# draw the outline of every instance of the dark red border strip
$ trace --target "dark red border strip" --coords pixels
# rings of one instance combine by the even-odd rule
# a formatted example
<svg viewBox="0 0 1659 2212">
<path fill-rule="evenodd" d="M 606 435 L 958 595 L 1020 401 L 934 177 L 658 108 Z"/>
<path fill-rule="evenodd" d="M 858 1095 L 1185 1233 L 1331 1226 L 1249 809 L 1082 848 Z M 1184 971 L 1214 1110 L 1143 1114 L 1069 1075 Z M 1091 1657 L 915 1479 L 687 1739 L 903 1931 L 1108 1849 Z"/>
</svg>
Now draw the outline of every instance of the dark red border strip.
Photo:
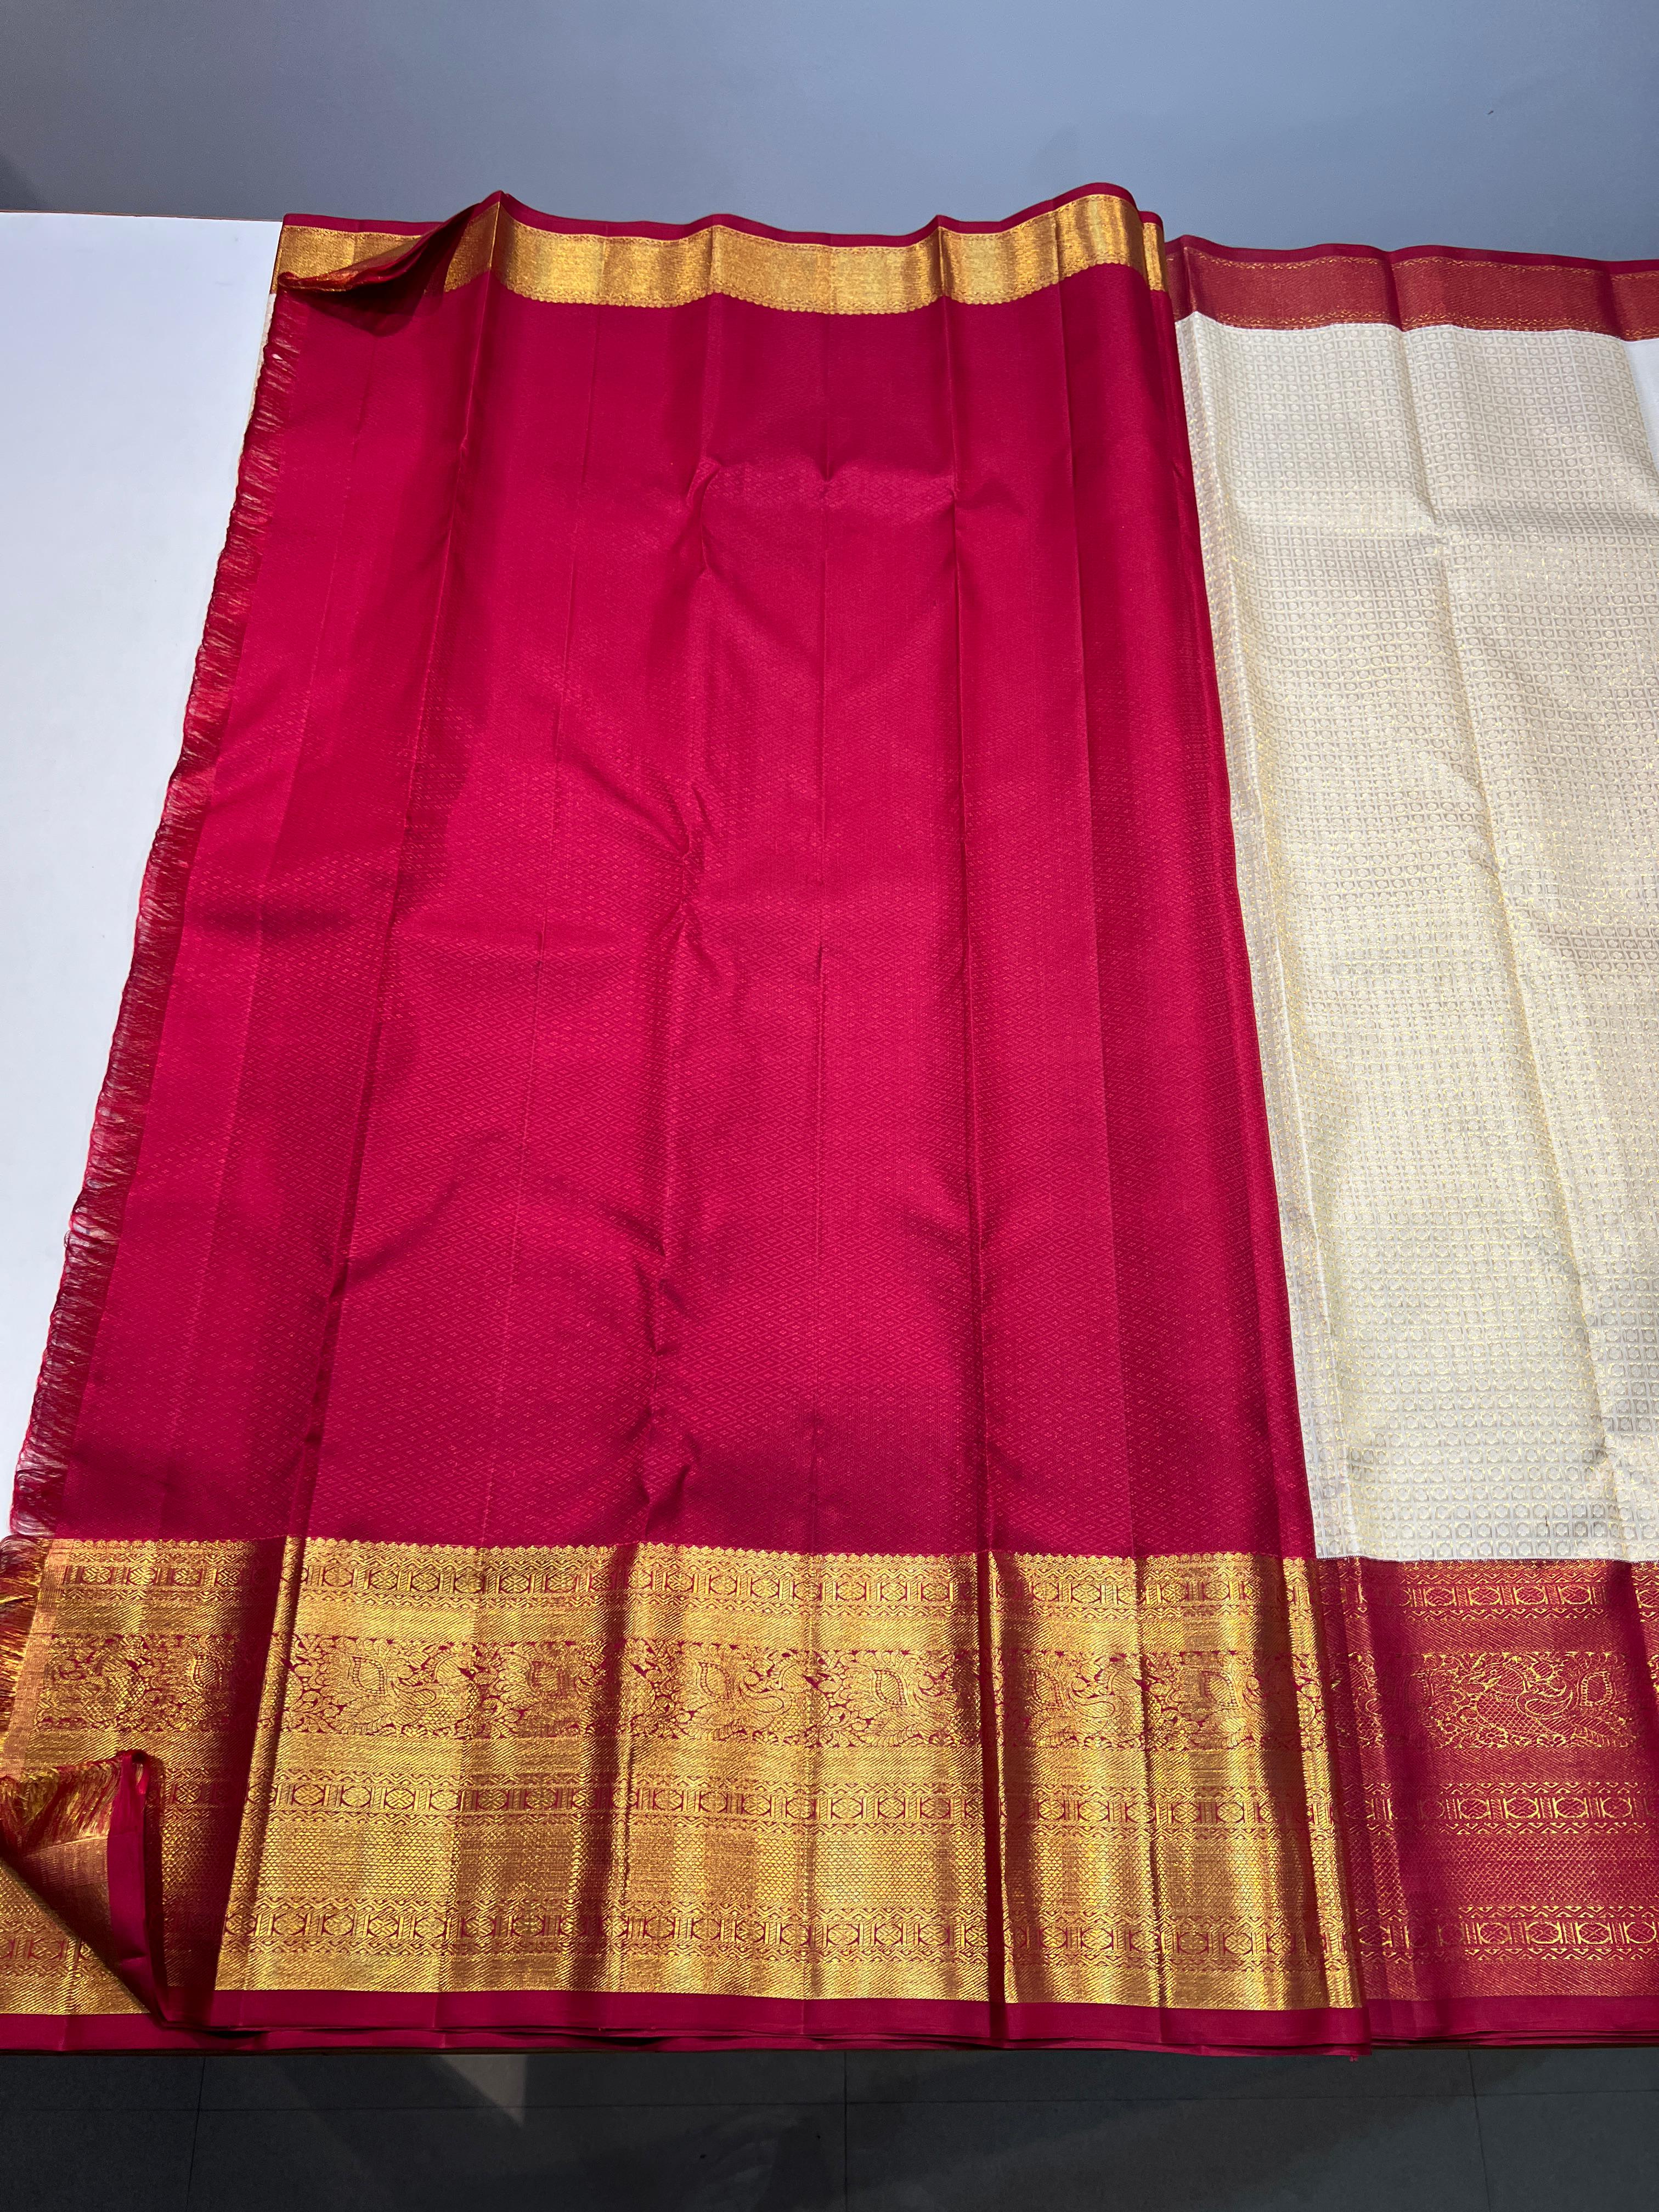
<svg viewBox="0 0 1659 2212">
<path fill-rule="evenodd" d="M 0 2050 L 133 2051 L 201 2050 L 229 2052 L 312 2049 L 513 2049 L 607 2046 L 671 2049 L 984 2047 L 991 2042 L 988 2007 L 971 2003 L 620 1996 L 547 1992 L 522 1995 L 422 1996 L 294 1993 L 222 1998 L 214 2029 L 172 2028 L 147 2015 L 0 2015 Z M 1107 2006 L 1010 2006 L 1000 2047 L 1161 2049 L 1231 2056 L 1301 2053 L 1358 2056 L 1373 2047 L 1429 2043 L 1509 2045 L 1659 2044 L 1659 1995 L 1633 1998 L 1480 1998 L 1434 2003 L 1374 2001 L 1362 2012 L 1212 2012 Z M 238 2027 L 238 2011 L 257 2014 L 257 2025 Z"/>
<path fill-rule="evenodd" d="M 1659 1995 L 1629 1997 L 1488 1997 L 1421 2002 L 1374 2000 L 1366 2008 L 1376 2044 L 1395 2045 L 1434 2043 L 1498 2046 L 1659 2044 Z"/>
<path fill-rule="evenodd" d="M 222 1996 L 207 2029 L 175 2029 L 147 2016 L 0 2016 L 0 2048 L 141 2050 L 205 2048 L 219 2050 L 338 2047 L 506 2047 L 624 2045 L 669 2048 L 1005 2046 L 1168 2048 L 1198 2052 L 1358 2051 L 1368 2043 L 1359 2012 L 1166 2010 L 1120 2006 L 1017 2005 L 1007 2008 L 998 2033 L 988 2003 L 927 2001 L 790 2000 L 546 1992 L 495 1995 L 411 1995 L 289 1992 Z"/>
<path fill-rule="evenodd" d="M 107 1834 L 106 1867 L 110 1954 L 107 1962 L 152 2013 L 165 2016 L 169 2008 L 164 1982 L 159 1829 L 156 1818 L 159 1781 L 155 1763 L 141 1751 L 125 1751 L 116 1755 L 117 1786 Z"/>
<path fill-rule="evenodd" d="M 1474 329 L 1533 331 L 1573 330 L 1633 339 L 1659 336 L 1659 261 L 1609 262 L 1423 246 L 1389 253 L 1363 246 L 1325 245 L 1286 252 L 1255 252 L 1185 235 L 1165 246 L 1166 283 L 1177 319 L 1194 313 L 1237 327 L 1286 330 L 1316 328 L 1346 323 L 1391 324 L 1404 330 L 1447 324 Z"/>
</svg>

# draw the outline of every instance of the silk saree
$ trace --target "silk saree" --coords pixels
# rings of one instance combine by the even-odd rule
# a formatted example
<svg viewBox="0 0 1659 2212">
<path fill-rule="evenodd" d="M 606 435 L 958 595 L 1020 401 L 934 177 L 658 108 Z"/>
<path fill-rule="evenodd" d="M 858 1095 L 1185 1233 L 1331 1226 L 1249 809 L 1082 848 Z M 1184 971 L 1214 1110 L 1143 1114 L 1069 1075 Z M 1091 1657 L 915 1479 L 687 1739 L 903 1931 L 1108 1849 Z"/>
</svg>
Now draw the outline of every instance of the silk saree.
<svg viewBox="0 0 1659 2212">
<path fill-rule="evenodd" d="M 1443 254 L 1250 257 L 1163 235 L 1122 192 L 1097 186 L 996 227 L 939 223 L 905 240 L 562 223 L 498 197 L 438 228 L 289 222 L 238 489 L 21 1466 L 0 1620 L 11 1716 L 0 1757 L 0 2037 L 19 2045 L 1036 2042 L 1356 2050 L 1378 2039 L 1607 2039 L 1659 2031 L 1654 1489 L 1650 892 L 1659 500 L 1629 357 L 1659 320 L 1659 270 Z"/>
</svg>

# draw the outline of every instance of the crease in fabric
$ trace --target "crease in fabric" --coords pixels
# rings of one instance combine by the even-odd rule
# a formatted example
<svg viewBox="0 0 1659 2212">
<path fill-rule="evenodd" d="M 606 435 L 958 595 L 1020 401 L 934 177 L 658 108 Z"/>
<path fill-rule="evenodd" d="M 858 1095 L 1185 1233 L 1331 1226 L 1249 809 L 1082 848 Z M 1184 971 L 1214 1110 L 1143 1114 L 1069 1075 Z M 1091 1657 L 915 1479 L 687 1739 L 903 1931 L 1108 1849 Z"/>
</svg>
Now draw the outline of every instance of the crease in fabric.
<svg viewBox="0 0 1659 2212">
<path fill-rule="evenodd" d="M 372 992 L 373 1016 L 356 1119 L 347 1187 L 337 1235 L 334 1267 L 307 1426 L 290 1506 L 289 1554 L 272 1624 L 265 1692 L 252 1756 L 264 1765 L 250 1772 L 236 1858 L 235 1887 L 251 1899 L 258 1895 L 273 1773 L 286 1698 L 288 1667 L 306 1567 L 307 1533 L 323 1444 L 335 1354 L 351 1271 L 351 1251 L 362 1176 L 373 1110 L 398 927 L 404 908 L 404 884 L 422 758 L 434 706 L 434 690 L 448 611 L 450 575 L 489 314 L 490 295 L 485 287 L 480 293 L 456 440 L 424 668 L 410 740 L 396 864 Z"/>
<path fill-rule="evenodd" d="M 1090 933 L 1094 955 L 1093 994 L 1104 1168 L 1102 1192 L 1112 1239 L 1113 1340 L 1118 1360 L 1116 1426 L 1127 1475 L 1125 1500 L 1130 1554 L 1139 1564 L 1144 1549 L 1136 1522 L 1136 1486 L 1124 1409 L 1127 1391 L 1121 1317 L 1116 1310 L 1119 1278 L 1116 1260 L 1117 1213 L 1112 1166 L 1111 1097 L 1106 1054 L 1105 948 L 1103 939 L 1096 785 L 1097 739 L 1089 659 L 1089 629 L 1079 502 L 1076 401 L 1073 381 L 1067 286 L 1054 289 L 1064 404 L 1077 617 L 1077 644 L 1082 744 L 1088 813 Z M 1139 1724 L 1138 1742 L 1142 1785 L 1147 1804 L 1157 1802 L 1147 1656 L 1140 1630 L 1143 1568 L 1136 1565 L 1134 1679 L 1138 1686 Z M 1146 1893 L 1158 1924 L 1164 1923 L 1164 1882 L 1155 1832 L 1149 1825 L 1144 1838 L 1143 1869 Z M 1158 2006 L 1167 2010 L 1169 1997 L 1166 1963 L 1160 1946 L 1154 1953 Z"/>
<path fill-rule="evenodd" d="M 996 1530 L 990 1456 L 984 1340 L 984 1294 L 975 1029 L 967 737 L 962 659 L 963 622 L 961 535 L 961 418 L 951 333 L 952 303 L 939 303 L 951 464 L 951 570 L 955 750 L 957 775 L 961 1018 L 963 1028 L 965 1199 L 969 1283 L 971 1399 L 975 1409 L 976 1516 L 975 1547 L 975 1594 L 983 1801 L 987 1929 L 987 1994 L 991 2040 L 1004 2041 L 1007 2030 L 1007 1911 L 1004 1859 L 1005 1796 L 1000 1740 L 1002 1705 L 997 1682 L 998 1644 L 993 1582 Z"/>
<path fill-rule="evenodd" d="M 1571 1273 L 1582 1337 L 1583 1368 L 1595 1408 L 1599 1438 L 1595 1461 L 1607 1470 L 1606 1495 L 1618 1533 L 1619 1553 L 1627 1557 L 1630 1547 L 1616 1472 L 1607 1449 L 1608 1424 L 1586 1295 L 1584 1272 L 1538 1054 L 1533 1012 L 1517 955 L 1495 812 L 1487 784 L 1477 718 L 1468 678 L 1457 604 L 1446 550 L 1447 531 L 1438 506 L 1419 419 L 1419 402 L 1407 333 L 1401 331 L 1395 340 L 1401 389 L 1423 504 L 1434 522 L 1431 561 L 1440 598 L 1460 716 L 1485 827 L 1485 850 L 1490 860 L 1492 906 L 1516 1012 L 1517 1032 L 1526 1052 L 1531 1095 L 1542 1158 L 1547 1163 L 1561 1233 L 1561 1246 Z"/>
</svg>

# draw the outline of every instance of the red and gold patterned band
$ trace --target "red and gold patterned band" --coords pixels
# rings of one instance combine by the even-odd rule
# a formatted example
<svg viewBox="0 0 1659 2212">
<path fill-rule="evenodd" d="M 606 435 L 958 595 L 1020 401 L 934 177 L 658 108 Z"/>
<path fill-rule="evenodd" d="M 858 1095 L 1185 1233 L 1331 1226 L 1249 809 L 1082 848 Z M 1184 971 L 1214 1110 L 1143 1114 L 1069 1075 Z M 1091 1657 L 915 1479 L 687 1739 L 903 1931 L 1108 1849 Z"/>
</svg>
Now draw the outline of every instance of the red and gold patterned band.
<svg viewBox="0 0 1659 2212">
<path fill-rule="evenodd" d="M 217 1985 L 232 1991 L 536 1992 L 981 2003 L 999 1980 L 1004 2002 L 1321 2009 L 1351 2002 L 1307 1571 L 1265 1559 L 996 1560 L 981 1580 L 973 1559 L 804 1559 L 666 1548 L 477 1554 L 424 1547 L 315 1542 L 284 1547 L 277 1644 L 265 1674 Z M 28 1770 L 72 1766 L 139 1744 L 165 1769 L 165 1890 L 187 1894 L 227 1800 L 228 1733 L 246 1698 L 237 1618 L 267 1565 L 258 1546 L 70 1543 L 53 1546 L 6 1753 Z M 63 1946 L 15 1928 L 9 2002 L 17 2010 L 74 2008 Z M 987 1732 L 994 1744 L 1001 1895 L 988 1894 Z M 980 1610 L 988 1594 L 994 1658 L 988 1686 L 981 1672 Z"/>
<path fill-rule="evenodd" d="M 1178 319 L 1194 313 L 1237 327 L 1285 331 L 1349 324 L 1391 324 L 1407 331 L 1437 325 L 1523 332 L 1574 330 L 1636 340 L 1659 335 L 1659 261 L 1616 263 L 1433 247 L 1387 252 L 1360 246 L 1329 246 L 1279 252 L 1250 252 L 1184 236 L 1165 246 L 1168 289 Z"/>
<path fill-rule="evenodd" d="M 617 2006 L 646 2033 L 696 2038 L 696 2000 L 754 2000 L 757 2036 L 862 2006 L 871 2036 L 937 2032 L 1089 2040 L 1207 2040 L 1218 2015 L 1262 2014 L 1244 2040 L 1356 2044 L 1529 2001 L 1565 2035 L 1583 2008 L 1642 2011 L 1659 1961 L 1659 1808 L 1631 1771 L 1646 1723 L 1659 1570 L 1608 1566 L 1025 1559 L 803 1559 L 669 1548 L 479 1554 L 419 1546 L 73 1543 L 52 1546 L 6 1757 L 31 1773 L 105 1774 L 136 1747 L 159 1775 L 161 1899 L 188 1894 L 216 1823 L 240 1832 L 216 1992 L 194 2021 L 289 2035 L 349 2033 L 355 2003 L 507 2034 L 615 2026 Z M 11 2015 L 138 2016 L 132 1973 L 107 1948 L 112 1907 L 41 1879 L 40 1841 L 12 1820 L 0 1942 L 0 1990 Z M 245 1692 L 236 1624 L 249 1592 L 275 1572 L 283 1586 L 243 1783 L 228 1739 Z M 81 1873 L 104 1850 L 112 1791 L 85 1794 Z M 977 1613 L 988 1595 L 992 1666 L 982 1671 Z M 55 1847 L 77 1844 L 59 1804 Z"/>
<path fill-rule="evenodd" d="M 1528 331 L 1576 329 L 1635 340 L 1659 335 L 1659 261 L 1619 263 L 1430 246 L 1389 252 L 1346 244 L 1266 253 L 1188 236 L 1165 243 L 1158 217 L 1142 215 L 1126 197 L 1092 187 L 1007 226 L 970 228 L 941 222 L 908 240 L 815 240 L 782 236 L 724 216 L 679 231 L 557 225 L 498 196 L 457 222 L 447 281 L 452 289 L 489 267 L 508 289 L 538 301 L 665 307 L 716 293 L 786 311 L 846 313 L 902 313 L 947 296 L 972 305 L 1010 302 L 1090 267 L 1115 264 L 1137 268 L 1154 289 L 1167 289 L 1177 318 L 1194 313 L 1241 327 L 1290 330 L 1352 323 L 1390 323 L 1407 330 L 1437 325 Z M 398 263 L 437 232 L 423 226 L 368 229 L 301 218 L 284 225 L 273 276 L 324 289 Z"/>
<path fill-rule="evenodd" d="M 541 302 L 667 308 L 716 294 L 779 311 L 860 315 L 904 313 L 947 299 L 988 306 L 1016 301 L 1090 268 L 1133 267 L 1157 290 L 1164 286 L 1162 227 L 1121 193 L 1091 186 L 1004 225 L 972 227 L 939 222 L 909 238 L 860 240 L 785 236 L 724 216 L 682 229 L 557 223 L 498 195 L 441 228 L 451 243 L 447 288 L 453 290 L 489 268 L 508 290 Z M 273 279 L 328 289 L 396 266 L 439 231 L 423 228 L 362 229 L 296 219 L 283 226 Z"/>
</svg>

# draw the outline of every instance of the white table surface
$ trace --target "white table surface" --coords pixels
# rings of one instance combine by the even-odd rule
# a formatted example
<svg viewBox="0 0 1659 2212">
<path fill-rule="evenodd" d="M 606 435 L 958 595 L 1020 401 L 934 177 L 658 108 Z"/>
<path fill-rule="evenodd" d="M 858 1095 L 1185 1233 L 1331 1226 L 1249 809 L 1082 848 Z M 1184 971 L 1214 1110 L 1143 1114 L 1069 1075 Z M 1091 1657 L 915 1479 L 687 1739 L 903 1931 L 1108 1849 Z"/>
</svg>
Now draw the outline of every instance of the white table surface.
<svg viewBox="0 0 1659 2212">
<path fill-rule="evenodd" d="M 140 879 L 180 738 L 182 714 L 228 509 L 260 347 L 278 226 L 270 223 L 0 213 L 0 1492 L 9 1496 L 10 1468 L 23 1434 L 131 943 Z"/>
</svg>

